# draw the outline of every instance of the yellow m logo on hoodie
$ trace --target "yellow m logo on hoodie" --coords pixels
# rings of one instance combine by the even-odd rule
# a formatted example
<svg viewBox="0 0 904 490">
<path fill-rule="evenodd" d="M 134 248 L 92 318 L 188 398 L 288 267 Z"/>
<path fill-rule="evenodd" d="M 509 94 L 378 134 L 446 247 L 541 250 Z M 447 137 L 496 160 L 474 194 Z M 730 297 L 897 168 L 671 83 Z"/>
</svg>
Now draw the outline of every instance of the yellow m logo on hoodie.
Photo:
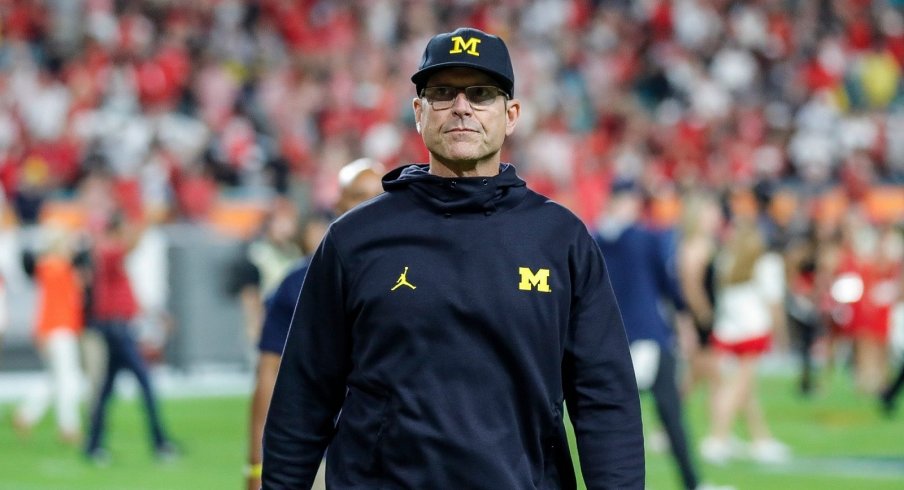
<svg viewBox="0 0 904 490">
<path fill-rule="evenodd" d="M 551 270 L 542 268 L 535 273 L 530 268 L 524 267 L 519 267 L 520 281 L 519 286 L 519 290 L 529 291 L 535 288 L 537 291 L 544 292 L 552 292 L 548 282 Z"/>
</svg>

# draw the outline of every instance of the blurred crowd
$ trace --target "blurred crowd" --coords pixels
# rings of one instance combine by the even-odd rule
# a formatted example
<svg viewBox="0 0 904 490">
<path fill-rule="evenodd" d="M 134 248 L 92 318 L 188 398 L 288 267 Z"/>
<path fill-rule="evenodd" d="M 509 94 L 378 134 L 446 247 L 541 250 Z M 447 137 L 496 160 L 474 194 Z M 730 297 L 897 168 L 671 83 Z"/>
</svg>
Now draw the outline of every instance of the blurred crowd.
<svg viewBox="0 0 904 490">
<path fill-rule="evenodd" d="M 269 214 L 248 246 L 252 270 L 235 273 L 252 344 L 261 320 L 262 296 L 281 280 L 288 267 L 316 246 L 340 191 L 340 168 L 363 155 L 390 167 L 428 159 L 410 111 L 415 89 L 409 79 L 430 36 L 467 25 L 501 36 L 511 49 L 522 116 L 504 155 L 532 187 L 572 209 L 592 229 L 600 226 L 615 183 L 631 181 L 644 196 L 643 221 L 673 231 L 672 261 L 692 313 L 702 325 L 713 319 L 718 281 L 702 289 L 702 277 L 727 257 L 741 256 L 738 226 L 754 222 L 763 251 L 783 258 L 782 321 L 774 321 L 773 346 L 801 354 L 801 393 L 818 389 L 817 369 L 838 359 L 851 360 L 856 383 L 865 393 L 878 394 L 889 380 L 895 354 L 904 354 L 904 238 L 904 81 L 904 2 L 897 0 L 671 0 L 372 0 L 327 1 L 321 0 L 0 0 L 0 226 L 25 230 L 39 223 L 51 202 L 79 202 L 89 234 L 102 233 L 113 215 L 141 225 L 181 222 L 204 224 L 223 199 L 264 201 Z M 688 361 L 687 387 L 695 383 L 695 358 L 702 349 L 689 327 L 679 331 L 680 356 Z M 153 302 L 162 310 L 165 278 L 157 279 Z M 154 263 L 141 276 L 155 278 Z"/>
<path fill-rule="evenodd" d="M 517 93 L 526 110 L 506 155 L 534 187 L 571 207 L 590 224 L 596 220 L 613 176 L 641 178 L 652 193 L 699 187 L 721 190 L 763 182 L 792 186 L 805 197 L 838 185 L 855 202 L 874 184 L 904 182 L 904 145 L 893 135 L 904 128 L 901 91 L 901 64 L 904 59 L 904 17 L 898 1 L 754 1 L 699 0 L 626 2 L 581 0 L 411 1 L 206 0 L 196 2 L 91 0 L 69 1 L 0 1 L 0 183 L 19 223 L 35 222 L 46 199 L 71 196 L 87 173 L 102 167 L 115 177 L 116 191 L 132 215 L 151 209 L 176 219 L 203 220 L 220 196 L 280 196 L 301 185 L 312 189 L 310 205 L 326 209 L 338 193 L 336 175 L 340 166 L 362 154 L 390 165 L 426 159 L 410 116 L 411 85 L 408 79 L 430 34 L 466 24 L 502 35 L 514 53 Z"/>
<path fill-rule="evenodd" d="M 525 111 L 505 155 L 534 188 L 573 209 L 591 227 L 599 221 L 612 181 L 629 178 L 640 182 L 651 202 L 650 219 L 672 225 L 678 220 L 677 206 L 656 206 L 702 189 L 715 192 L 726 202 L 748 199 L 768 206 L 773 241 L 788 242 L 788 234 L 805 235 L 815 222 L 822 237 L 840 237 L 847 213 L 858 213 L 874 233 L 901 223 L 904 210 L 904 140 L 894 135 L 904 129 L 902 66 L 904 62 L 904 4 L 897 1 L 756 1 L 698 0 L 594 1 L 590 0 L 420 1 L 209 0 L 196 2 L 88 0 L 58 1 L 4 0 L 0 2 L 0 178 L 7 222 L 25 226 L 39 221 L 47 201 L 82 199 L 90 228 L 113 205 L 123 208 L 128 219 L 205 222 L 217 202 L 227 198 L 264 200 L 272 213 L 328 209 L 338 196 L 338 168 L 362 155 L 392 166 L 427 159 L 411 118 L 412 74 L 425 41 L 434 33 L 467 24 L 502 36 L 514 54 L 517 92 Z M 875 207 L 871 192 L 880 187 L 891 206 Z"/>
</svg>

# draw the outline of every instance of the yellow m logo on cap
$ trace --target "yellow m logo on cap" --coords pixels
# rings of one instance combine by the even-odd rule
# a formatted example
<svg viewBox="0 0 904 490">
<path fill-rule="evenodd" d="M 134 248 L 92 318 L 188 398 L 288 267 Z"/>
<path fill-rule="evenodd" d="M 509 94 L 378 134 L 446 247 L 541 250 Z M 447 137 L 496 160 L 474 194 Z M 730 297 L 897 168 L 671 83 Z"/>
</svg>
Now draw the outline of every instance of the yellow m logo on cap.
<svg viewBox="0 0 904 490">
<path fill-rule="evenodd" d="M 477 46 L 481 41 L 481 39 L 474 37 L 469 38 L 466 42 L 462 36 L 454 36 L 452 38 L 453 46 L 449 53 L 454 54 L 465 52 L 474 56 L 480 56 L 477 50 Z"/>
<path fill-rule="evenodd" d="M 548 279 L 550 275 L 550 269 L 540 269 L 535 273 L 530 269 L 526 267 L 519 267 L 520 281 L 519 286 L 519 290 L 531 291 L 535 287 L 537 291 L 544 292 L 551 292 L 551 289 L 548 283 Z"/>
</svg>

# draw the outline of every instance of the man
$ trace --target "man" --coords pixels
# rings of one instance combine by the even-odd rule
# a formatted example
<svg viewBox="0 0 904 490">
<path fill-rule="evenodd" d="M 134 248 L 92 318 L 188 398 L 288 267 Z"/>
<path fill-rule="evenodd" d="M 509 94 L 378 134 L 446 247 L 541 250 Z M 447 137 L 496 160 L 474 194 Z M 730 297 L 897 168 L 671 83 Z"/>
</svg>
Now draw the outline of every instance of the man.
<svg viewBox="0 0 904 490">
<path fill-rule="evenodd" d="M 661 300 L 667 300 L 679 310 L 684 310 L 684 301 L 674 278 L 669 274 L 668 255 L 665 251 L 664 238 L 640 224 L 642 196 L 635 182 L 628 180 L 617 180 L 612 187 L 607 210 L 596 234 L 595 238 L 607 260 L 611 280 L 630 342 L 638 383 L 642 389 L 652 393 L 657 411 L 665 429 L 683 484 L 683 488 L 692 490 L 700 487 L 699 477 L 690 454 L 682 413 L 682 402 L 677 385 L 675 345 L 672 328 L 668 325 L 658 306 Z"/>
<path fill-rule="evenodd" d="M 469 27 L 432 37 L 413 80 L 418 96 L 412 101 L 416 125 L 429 152 L 429 164 L 400 167 L 383 177 L 384 194 L 335 220 L 311 261 L 288 337 L 265 428 L 263 480 L 264 489 L 309 488 L 324 451 L 328 449 L 326 479 L 328 488 L 576 488 L 564 427 L 564 400 L 574 425 L 584 478 L 589 488 L 644 488 L 644 458 L 639 400 L 625 334 L 601 254 L 581 221 L 567 210 L 528 189 L 510 164 L 501 163 L 501 144 L 515 129 L 522 105 L 513 96 L 514 76 L 507 48 L 501 39 Z"/>
<path fill-rule="evenodd" d="M 258 346 L 259 352 L 255 384 L 252 401 L 250 427 L 250 460 L 247 475 L 247 488 L 257 490 L 260 486 L 263 427 L 280 364 L 280 360 L 295 308 L 297 299 L 308 267 L 308 259 L 303 259 L 286 276 L 273 294 L 266 301 L 266 313 Z M 337 216 L 382 192 L 380 177 L 384 168 L 376 161 L 366 158 L 360 158 L 344 166 L 339 173 L 340 195 L 334 207 Z M 317 488 L 323 488 L 321 470 L 318 474 Z"/>
<path fill-rule="evenodd" d="M 104 378 L 94 401 L 90 421 L 90 430 L 85 449 L 85 455 L 92 462 L 99 465 L 109 464 L 109 455 L 104 446 L 108 405 L 115 386 L 114 382 L 119 372 L 124 369 L 132 372 L 135 376 L 143 397 L 149 433 L 155 456 L 162 461 L 170 461 L 178 456 L 178 452 L 166 433 L 159 411 L 156 395 L 152 385 L 147 365 L 139 350 L 132 324 L 140 309 L 124 264 L 127 257 L 137 244 L 143 229 L 126 222 L 122 213 L 116 212 L 108 220 L 103 231 L 94 244 L 94 276 L 92 292 L 92 320 L 96 323 L 95 328 L 103 337 L 108 355 Z"/>
</svg>

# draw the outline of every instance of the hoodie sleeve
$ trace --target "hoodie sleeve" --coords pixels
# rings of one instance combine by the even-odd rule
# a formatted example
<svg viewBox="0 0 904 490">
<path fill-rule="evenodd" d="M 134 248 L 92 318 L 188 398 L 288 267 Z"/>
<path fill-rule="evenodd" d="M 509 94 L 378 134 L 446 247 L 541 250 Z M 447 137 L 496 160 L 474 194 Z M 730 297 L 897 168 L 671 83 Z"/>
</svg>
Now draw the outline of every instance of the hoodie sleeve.
<svg viewBox="0 0 904 490">
<path fill-rule="evenodd" d="M 572 311 L 563 364 L 563 386 L 569 415 L 574 427 L 583 476 L 588 489 L 614 488 L 627 489 L 643 489 L 645 474 L 642 427 L 639 398 L 625 331 L 600 250 L 588 235 L 579 238 L 572 269 L 575 278 Z"/>
<path fill-rule="evenodd" d="M 334 433 L 334 421 L 342 405 L 346 389 L 346 379 L 351 367 L 349 335 L 344 306 L 343 270 L 331 233 L 328 232 L 312 259 L 301 290 L 286 344 L 264 430 L 262 483 L 264 489 L 287 489 L 310 488 L 323 455 Z"/>
</svg>

